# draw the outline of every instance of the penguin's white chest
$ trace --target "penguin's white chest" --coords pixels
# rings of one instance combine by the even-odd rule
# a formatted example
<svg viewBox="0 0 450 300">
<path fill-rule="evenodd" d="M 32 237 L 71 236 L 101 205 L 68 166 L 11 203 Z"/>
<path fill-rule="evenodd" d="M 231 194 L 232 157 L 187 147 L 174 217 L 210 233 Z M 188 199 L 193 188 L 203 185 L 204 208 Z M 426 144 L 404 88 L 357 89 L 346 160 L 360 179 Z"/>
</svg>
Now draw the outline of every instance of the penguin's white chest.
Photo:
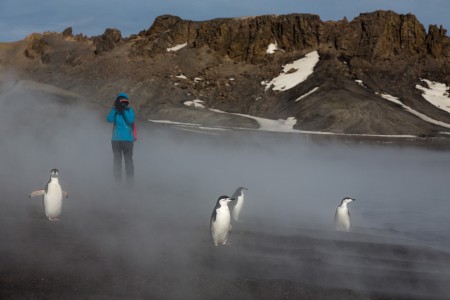
<svg viewBox="0 0 450 300">
<path fill-rule="evenodd" d="M 44 195 L 43 199 L 44 203 L 44 208 L 46 216 L 51 218 L 55 218 L 59 216 L 61 212 L 62 206 L 63 193 L 60 185 L 56 182 L 49 182 L 48 184 L 47 191 Z"/>
<path fill-rule="evenodd" d="M 228 207 L 226 206 L 221 206 L 220 208 L 216 209 L 216 219 L 211 224 L 211 231 L 213 239 L 215 244 L 225 244 L 230 230 L 230 212 Z"/>
<path fill-rule="evenodd" d="M 348 231 L 350 230 L 351 222 L 350 216 L 347 207 L 338 207 L 336 211 L 335 218 L 335 226 L 337 230 L 342 231 Z"/>
<path fill-rule="evenodd" d="M 241 192 L 241 195 L 238 196 L 236 200 L 237 201 L 234 207 L 232 212 L 234 220 L 239 221 L 239 216 L 244 203 L 244 196 Z"/>
</svg>

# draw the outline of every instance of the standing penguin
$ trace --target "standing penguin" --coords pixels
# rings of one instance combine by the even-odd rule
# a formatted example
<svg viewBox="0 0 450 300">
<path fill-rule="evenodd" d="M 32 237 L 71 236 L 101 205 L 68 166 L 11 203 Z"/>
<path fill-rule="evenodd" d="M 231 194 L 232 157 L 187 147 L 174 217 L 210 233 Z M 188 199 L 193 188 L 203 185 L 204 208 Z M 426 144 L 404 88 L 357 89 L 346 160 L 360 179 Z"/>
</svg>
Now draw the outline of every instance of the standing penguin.
<svg viewBox="0 0 450 300">
<path fill-rule="evenodd" d="M 227 196 L 220 196 L 218 199 L 213 211 L 210 222 L 210 227 L 213 241 L 216 247 L 219 244 L 225 245 L 229 234 L 231 231 L 230 215 L 230 211 L 228 205 L 228 203 L 234 199 Z"/>
<path fill-rule="evenodd" d="M 337 207 L 335 215 L 335 221 L 334 219 L 336 230 L 341 231 L 349 231 L 351 226 L 351 219 L 349 211 L 347 205 L 356 200 L 349 197 L 346 197 L 342 199 L 341 204 Z"/>
<path fill-rule="evenodd" d="M 239 187 L 232 196 L 232 198 L 237 200 L 232 209 L 232 215 L 234 220 L 239 222 L 240 221 L 239 216 L 243 206 L 244 202 L 244 194 L 243 190 L 248 190 L 247 188 L 243 187 Z"/>
<path fill-rule="evenodd" d="M 50 172 L 50 180 L 46 185 L 44 190 L 37 190 L 31 193 L 29 197 L 43 196 L 43 203 L 45 214 L 50 221 L 55 221 L 60 214 L 62 209 L 62 201 L 63 197 L 68 197 L 68 193 L 62 190 L 61 186 L 60 186 L 58 177 L 59 173 L 58 169 L 52 169 Z"/>
</svg>

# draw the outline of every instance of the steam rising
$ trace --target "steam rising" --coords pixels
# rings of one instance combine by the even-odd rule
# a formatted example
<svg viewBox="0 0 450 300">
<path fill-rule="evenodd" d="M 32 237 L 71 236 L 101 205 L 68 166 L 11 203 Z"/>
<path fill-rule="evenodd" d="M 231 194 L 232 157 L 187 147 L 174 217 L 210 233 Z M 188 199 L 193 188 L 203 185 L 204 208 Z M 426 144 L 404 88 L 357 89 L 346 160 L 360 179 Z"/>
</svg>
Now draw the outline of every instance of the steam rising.
<svg viewBox="0 0 450 300">
<path fill-rule="evenodd" d="M 4 241 L 0 254 L 10 258 L 5 271 L 17 272 L 17 265 L 29 276 L 58 276 L 62 265 L 72 272 L 67 280 L 75 286 L 84 283 L 84 289 L 103 295 L 137 298 L 147 295 L 168 298 L 198 298 L 201 289 L 206 297 L 215 293 L 219 279 L 290 280 L 332 288 L 349 288 L 372 293 L 408 293 L 408 287 L 400 284 L 403 271 L 417 272 L 437 281 L 432 290 L 425 283 L 416 285 L 415 295 L 442 296 L 449 292 L 447 285 L 438 280 L 449 278 L 450 230 L 448 226 L 450 162 L 449 152 L 382 145 L 360 145 L 329 142 L 315 143 L 302 135 L 279 135 L 241 132 L 201 135 L 138 123 L 139 139 L 135 144 L 135 185 L 132 191 L 114 182 L 112 173 L 111 126 L 105 120 L 107 109 L 93 110 L 76 103 L 69 96 L 32 89 L 11 77 L 0 84 L 0 140 L 1 234 Z M 241 214 L 242 223 L 235 224 L 229 239 L 231 246 L 224 248 L 213 247 L 209 234 L 209 219 L 218 196 L 231 195 L 238 186 L 247 186 L 246 201 Z M 44 220 L 40 200 L 27 198 L 31 191 L 44 187 L 52 168 L 60 169 L 60 183 L 70 196 L 63 204 L 62 221 L 55 223 Z M 334 210 L 345 195 L 358 199 L 351 207 L 353 231 L 347 235 L 335 233 L 333 227 Z M 406 251 L 408 266 L 396 266 L 381 260 L 399 259 L 396 252 L 400 249 Z M 208 286 L 201 287 L 202 277 L 211 280 Z M 251 290 L 245 290 L 242 297 L 253 295 Z M 441 255 L 429 255 L 432 248 L 436 250 Z M 374 273 L 364 278 L 364 269 Z M 88 285 L 92 279 L 97 285 Z"/>
</svg>

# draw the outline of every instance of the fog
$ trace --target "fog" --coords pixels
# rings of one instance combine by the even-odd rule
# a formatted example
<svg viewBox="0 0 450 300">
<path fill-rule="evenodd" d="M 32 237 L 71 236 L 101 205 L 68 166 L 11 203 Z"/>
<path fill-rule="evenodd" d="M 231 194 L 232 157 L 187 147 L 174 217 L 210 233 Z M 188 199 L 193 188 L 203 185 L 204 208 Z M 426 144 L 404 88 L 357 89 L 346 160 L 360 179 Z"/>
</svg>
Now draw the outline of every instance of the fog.
<svg viewBox="0 0 450 300">
<path fill-rule="evenodd" d="M 198 274 L 207 274 L 209 265 L 218 262 L 229 276 L 298 279 L 302 282 L 374 291 L 376 286 L 362 281 L 341 279 L 332 283 L 305 275 L 305 270 L 296 272 L 288 268 L 276 269 L 281 265 L 289 265 L 294 256 L 301 265 L 302 260 L 287 250 L 294 241 L 305 246 L 297 251 L 318 251 L 312 256 L 339 270 L 326 269 L 328 275 L 344 270 L 350 265 L 362 265 L 361 258 L 366 255 L 361 248 L 338 250 L 342 241 L 383 245 L 412 245 L 413 249 L 433 249 L 444 255 L 433 260 L 435 272 L 443 272 L 448 276 L 448 254 L 450 250 L 450 229 L 447 215 L 450 210 L 449 192 L 450 158 L 448 151 L 390 144 L 342 142 L 294 134 L 278 134 L 249 131 L 206 131 L 202 134 L 183 131 L 176 128 L 137 123 L 139 136 L 134 148 L 135 184 L 131 190 L 114 181 L 112 172 L 111 125 L 105 121 L 109 108 L 93 110 L 80 104 L 70 104 L 62 95 L 40 92 L 26 87 L 13 78 L 2 81 L 0 88 L 0 196 L 2 227 L 0 232 L 9 243 L 2 246 L 2 254 L 12 255 L 10 262 L 20 261 L 26 270 L 35 270 L 36 256 L 42 264 L 53 259 L 52 264 L 71 265 L 71 269 L 96 276 L 99 269 L 107 271 L 107 281 L 114 287 L 124 284 L 119 274 L 156 274 L 162 283 L 168 277 L 177 277 L 177 289 L 171 291 L 170 297 L 198 295 L 197 282 L 190 275 L 193 267 L 200 264 Z M 209 220 L 217 199 L 221 195 L 231 195 L 240 186 L 247 187 L 245 203 L 241 213 L 242 223 L 234 223 L 227 247 L 213 247 L 210 239 Z M 45 219 L 40 198 L 28 199 L 29 192 L 45 187 L 51 168 L 60 169 L 60 183 L 70 197 L 64 201 L 61 221 L 51 222 Z M 352 232 L 348 234 L 334 233 L 333 222 L 335 209 L 345 195 L 357 199 L 349 205 L 353 224 Z M 251 275 L 261 263 L 251 263 L 267 256 L 278 257 L 280 265 L 274 263 L 272 271 Z M 449 288 L 438 283 L 432 291 L 418 285 L 416 293 L 445 295 Z M 411 268 L 420 272 L 429 267 L 429 256 L 417 256 Z M 240 267 L 230 267 L 228 260 L 238 256 L 243 263 Z M 377 255 L 387 260 L 395 256 L 383 249 Z M 30 245 L 37 244 L 43 248 L 30 251 Z M 399 290 L 397 286 L 388 287 L 380 286 L 389 291 Z M 348 261 L 349 256 L 358 257 L 353 263 Z M 60 251 L 56 245 L 70 249 Z M 211 266 L 211 270 L 218 272 L 217 266 Z M 117 296 L 118 289 L 109 292 Z"/>
</svg>

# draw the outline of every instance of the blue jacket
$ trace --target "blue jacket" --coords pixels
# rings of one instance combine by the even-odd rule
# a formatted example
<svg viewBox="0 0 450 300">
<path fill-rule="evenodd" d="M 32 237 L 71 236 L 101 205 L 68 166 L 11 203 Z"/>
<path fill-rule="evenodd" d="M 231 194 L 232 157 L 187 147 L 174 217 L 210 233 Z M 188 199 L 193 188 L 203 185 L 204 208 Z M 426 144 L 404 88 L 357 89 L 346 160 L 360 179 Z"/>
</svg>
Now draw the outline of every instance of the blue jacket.
<svg viewBox="0 0 450 300">
<path fill-rule="evenodd" d="M 113 141 L 127 141 L 134 142 L 133 129 L 132 125 L 135 120 L 135 114 L 133 108 L 128 108 L 121 112 L 117 112 L 116 108 L 112 108 L 106 119 L 109 123 L 114 123 L 112 138 Z"/>
</svg>

